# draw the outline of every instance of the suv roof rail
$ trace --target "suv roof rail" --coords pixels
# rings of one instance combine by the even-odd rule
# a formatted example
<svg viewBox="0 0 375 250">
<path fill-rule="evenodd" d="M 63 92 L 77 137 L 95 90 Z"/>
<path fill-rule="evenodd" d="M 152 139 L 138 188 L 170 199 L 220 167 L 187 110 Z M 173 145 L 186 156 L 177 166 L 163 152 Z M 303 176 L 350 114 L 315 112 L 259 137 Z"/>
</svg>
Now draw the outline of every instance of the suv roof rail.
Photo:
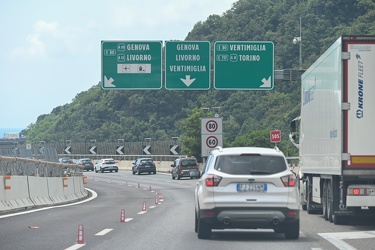
<svg viewBox="0 0 375 250">
<path fill-rule="evenodd" d="M 220 146 L 218 146 L 216 147 L 214 148 L 218 150 L 221 152 L 223 151 L 223 148 Z"/>
</svg>

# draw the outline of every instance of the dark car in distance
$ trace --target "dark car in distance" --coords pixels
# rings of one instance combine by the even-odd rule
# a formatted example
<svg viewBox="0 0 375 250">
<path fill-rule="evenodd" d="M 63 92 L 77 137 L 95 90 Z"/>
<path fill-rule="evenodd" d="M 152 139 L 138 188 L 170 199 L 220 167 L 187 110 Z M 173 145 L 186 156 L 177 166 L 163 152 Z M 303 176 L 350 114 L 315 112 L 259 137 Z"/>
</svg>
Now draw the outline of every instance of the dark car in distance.
<svg viewBox="0 0 375 250">
<path fill-rule="evenodd" d="M 81 158 L 83 159 L 79 159 L 76 161 L 76 165 L 77 164 L 81 166 L 83 166 L 85 171 L 94 171 L 94 165 L 91 159 L 89 158 Z"/>
<path fill-rule="evenodd" d="M 195 178 L 198 179 L 200 178 L 200 172 L 197 160 L 193 157 L 188 157 L 184 158 L 177 158 L 171 166 L 172 168 L 171 174 L 172 172 L 172 179 L 173 179 L 177 178 L 178 180 L 184 177 L 187 177 L 191 179 Z"/>
<path fill-rule="evenodd" d="M 152 159 L 153 158 L 137 158 L 132 164 L 132 171 L 133 175 L 136 174 L 141 175 L 139 174 L 147 172 L 145 173 L 152 174 L 150 173 L 156 174 L 156 166 Z"/>
<path fill-rule="evenodd" d="M 62 157 L 64 158 L 59 158 L 59 162 L 61 163 L 70 164 L 74 164 L 73 160 L 71 158 L 67 157 Z"/>
</svg>

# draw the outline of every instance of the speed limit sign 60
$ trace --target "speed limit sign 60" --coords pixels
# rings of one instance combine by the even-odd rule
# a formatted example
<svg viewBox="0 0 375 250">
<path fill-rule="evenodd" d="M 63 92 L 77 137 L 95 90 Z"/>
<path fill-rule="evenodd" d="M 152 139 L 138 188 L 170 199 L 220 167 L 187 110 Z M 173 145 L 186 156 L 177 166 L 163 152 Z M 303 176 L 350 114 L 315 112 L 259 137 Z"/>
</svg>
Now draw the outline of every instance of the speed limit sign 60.
<svg viewBox="0 0 375 250">
<path fill-rule="evenodd" d="M 206 146 L 210 148 L 214 148 L 218 146 L 218 138 L 215 136 L 209 136 L 208 138 L 207 136 L 206 142 Z"/>
</svg>

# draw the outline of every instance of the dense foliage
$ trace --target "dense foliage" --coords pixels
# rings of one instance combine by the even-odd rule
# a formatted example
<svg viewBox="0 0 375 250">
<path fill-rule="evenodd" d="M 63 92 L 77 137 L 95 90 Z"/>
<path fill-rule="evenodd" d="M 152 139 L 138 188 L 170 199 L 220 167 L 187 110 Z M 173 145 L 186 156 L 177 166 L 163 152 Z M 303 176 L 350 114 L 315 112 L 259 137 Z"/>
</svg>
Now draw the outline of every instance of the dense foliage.
<svg viewBox="0 0 375 250">
<path fill-rule="evenodd" d="M 199 155 L 200 137 L 199 118 L 209 115 L 200 111 L 202 107 L 220 107 L 220 115 L 223 119 L 224 146 L 246 146 L 250 145 L 271 146 L 269 140 L 269 131 L 275 129 L 282 130 L 282 141 L 279 146 L 287 155 L 296 155 L 296 151 L 287 138 L 289 123 L 293 118 L 299 115 L 300 91 L 299 83 L 276 81 L 273 91 L 174 91 L 162 90 L 136 91 L 103 91 L 98 84 L 86 91 L 80 93 L 68 104 L 54 108 L 51 113 L 39 116 L 36 123 L 31 125 L 23 132 L 30 141 L 63 141 L 67 139 L 81 142 L 93 139 L 100 141 L 112 141 L 122 138 L 126 141 L 140 141 L 147 137 L 153 140 L 168 140 L 172 137 L 179 137 L 186 154 Z M 302 29 L 302 48 L 303 68 L 308 68 L 341 34 L 358 34 L 375 35 L 375 4 L 373 0 L 301 0 L 297 1 L 279 0 L 238 0 L 231 8 L 221 15 L 210 15 L 206 21 L 198 22 L 187 36 L 186 40 L 196 41 L 207 40 L 211 42 L 220 41 L 273 41 L 275 45 L 275 69 L 299 69 L 299 46 L 292 43 L 293 38 L 299 35 L 301 17 Z"/>
</svg>

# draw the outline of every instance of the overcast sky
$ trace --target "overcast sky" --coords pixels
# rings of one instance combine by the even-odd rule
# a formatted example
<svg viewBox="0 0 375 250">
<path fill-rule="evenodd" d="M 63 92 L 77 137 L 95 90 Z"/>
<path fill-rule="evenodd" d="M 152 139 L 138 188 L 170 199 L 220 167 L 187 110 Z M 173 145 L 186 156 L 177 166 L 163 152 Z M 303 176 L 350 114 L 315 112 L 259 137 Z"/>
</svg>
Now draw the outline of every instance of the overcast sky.
<svg viewBox="0 0 375 250">
<path fill-rule="evenodd" d="M 53 108 L 72 102 L 73 98 L 79 93 L 87 90 L 99 82 L 101 75 L 101 40 L 184 40 L 189 32 L 197 22 L 206 20 L 209 15 L 216 14 L 221 15 L 232 7 L 235 0 L 145 0 L 141 1 L 129 0 L 108 0 L 104 1 L 70 0 L 59 1 L 43 0 L 13 0 L 0 2 L 0 20 L 1 48 L 0 58 L 1 72 L 0 107 L 0 128 L 25 128 L 36 120 L 39 115 L 50 113 Z"/>
</svg>

